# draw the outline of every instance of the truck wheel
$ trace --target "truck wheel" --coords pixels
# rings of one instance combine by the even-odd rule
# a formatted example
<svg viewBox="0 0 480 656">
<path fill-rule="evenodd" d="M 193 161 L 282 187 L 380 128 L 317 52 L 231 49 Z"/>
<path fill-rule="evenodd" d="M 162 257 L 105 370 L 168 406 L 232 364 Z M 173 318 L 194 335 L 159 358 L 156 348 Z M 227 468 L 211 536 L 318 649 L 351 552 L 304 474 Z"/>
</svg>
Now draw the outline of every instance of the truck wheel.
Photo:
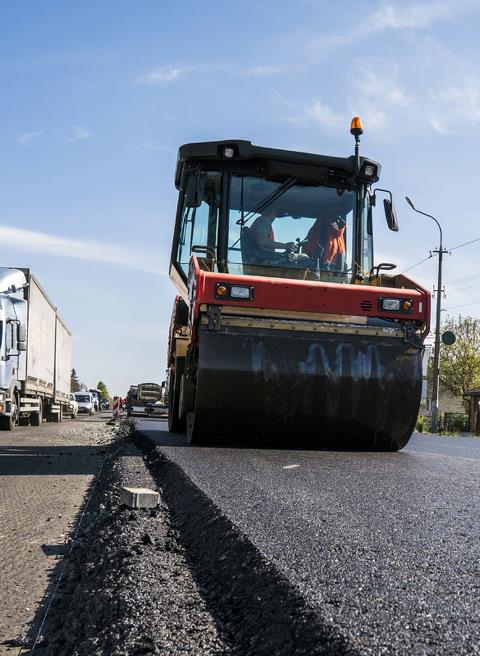
<svg viewBox="0 0 480 656">
<path fill-rule="evenodd" d="M 43 415 L 42 402 L 40 399 L 39 408 L 39 412 L 37 413 L 31 413 L 30 418 L 30 422 L 31 426 L 39 426 L 41 425 L 43 420 Z"/>
<path fill-rule="evenodd" d="M 17 425 L 18 419 L 18 408 L 19 406 L 17 393 L 14 396 L 15 403 L 14 404 L 15 409 L 12 415 L 8 416 L 1 417 L 0 428 L 2 430 L 13 431 Z"/>
</svg>

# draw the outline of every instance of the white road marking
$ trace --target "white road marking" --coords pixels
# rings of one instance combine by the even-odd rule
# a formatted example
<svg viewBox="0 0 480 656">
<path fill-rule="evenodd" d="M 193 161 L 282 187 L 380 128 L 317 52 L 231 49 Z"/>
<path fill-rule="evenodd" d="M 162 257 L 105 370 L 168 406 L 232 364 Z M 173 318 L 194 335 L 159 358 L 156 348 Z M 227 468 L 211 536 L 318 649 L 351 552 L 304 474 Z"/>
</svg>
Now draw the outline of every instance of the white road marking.
<svg viewBox="0 0 480 656">
<path fill-rule="evenodd" d="M 292 469 L 297 468 L 301 465 L 297 464 L 293 464 L 291 465 L 287 465 L 282 467 L 282 469 Z"/>
</svg>

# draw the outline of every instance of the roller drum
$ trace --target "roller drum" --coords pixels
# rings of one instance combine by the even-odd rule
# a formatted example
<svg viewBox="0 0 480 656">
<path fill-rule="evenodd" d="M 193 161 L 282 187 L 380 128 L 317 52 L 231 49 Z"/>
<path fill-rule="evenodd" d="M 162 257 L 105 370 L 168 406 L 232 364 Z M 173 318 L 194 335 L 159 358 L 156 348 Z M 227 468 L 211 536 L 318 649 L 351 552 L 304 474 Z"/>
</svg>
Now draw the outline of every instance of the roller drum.
<svg viewBox="0 0 480 656">
<path fill-rule="evenodd" d="M 406 445 L 414 428 L 420 403 L 422 379 L 422 349 L 411 345 L 399 337 L 306 332 L 228 327 L 217 331 L 200 326 L 195 406 L 187 421 L 189 440 L 194 443 L 213 443 L 317 449 L 396 450 Z"/>
</svg>

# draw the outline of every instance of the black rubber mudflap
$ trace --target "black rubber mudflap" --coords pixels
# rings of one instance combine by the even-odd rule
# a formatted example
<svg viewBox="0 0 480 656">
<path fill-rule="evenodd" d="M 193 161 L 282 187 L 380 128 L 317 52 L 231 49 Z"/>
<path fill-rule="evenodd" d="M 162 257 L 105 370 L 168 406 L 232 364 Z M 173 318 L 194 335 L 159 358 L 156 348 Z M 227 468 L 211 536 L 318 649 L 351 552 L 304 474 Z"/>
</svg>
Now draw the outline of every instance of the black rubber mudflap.
<svg viewBox="0 0 480 656">
<path fill-rule="evenodd" d="M 195 409 L 190 435 L 192 442 L 268 444 L 280 447 L 368 449 L 379 450 L 398 450 L 408 442 L 414 427 L 420 402 L 422 373 L 421 364 L 422 350 L 412 346 L 399 337 L 287 331 L 262 329 L 226 328 L 215 332 L 202 325 L 199 337 L 199 358 Z"/>
</svg>

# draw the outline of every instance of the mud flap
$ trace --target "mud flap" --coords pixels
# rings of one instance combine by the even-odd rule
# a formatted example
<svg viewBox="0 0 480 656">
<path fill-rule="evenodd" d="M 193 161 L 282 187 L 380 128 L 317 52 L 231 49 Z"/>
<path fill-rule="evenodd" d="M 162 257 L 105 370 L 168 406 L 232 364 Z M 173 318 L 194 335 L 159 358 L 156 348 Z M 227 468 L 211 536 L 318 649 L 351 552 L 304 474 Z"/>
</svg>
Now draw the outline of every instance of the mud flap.
<svg viewBox="0 0 480 656">
<path fill-rule="evenodd" d="M 216 332 L 201 325 L 199 336 L 199 353 L 195 407 L 189 426 L 189 437 L 191 442 L 220 443 L 239 442 L 243 444 L 298 447 L 316 449 L 322 448 L 388 450 L 398 450 L 408 442 L 416 422 L 421 394 L 422 371 L 421 364 L 422 350 L 407 343 L 401 337 L 304 332 L 228 327 Z"/>
</svg>

